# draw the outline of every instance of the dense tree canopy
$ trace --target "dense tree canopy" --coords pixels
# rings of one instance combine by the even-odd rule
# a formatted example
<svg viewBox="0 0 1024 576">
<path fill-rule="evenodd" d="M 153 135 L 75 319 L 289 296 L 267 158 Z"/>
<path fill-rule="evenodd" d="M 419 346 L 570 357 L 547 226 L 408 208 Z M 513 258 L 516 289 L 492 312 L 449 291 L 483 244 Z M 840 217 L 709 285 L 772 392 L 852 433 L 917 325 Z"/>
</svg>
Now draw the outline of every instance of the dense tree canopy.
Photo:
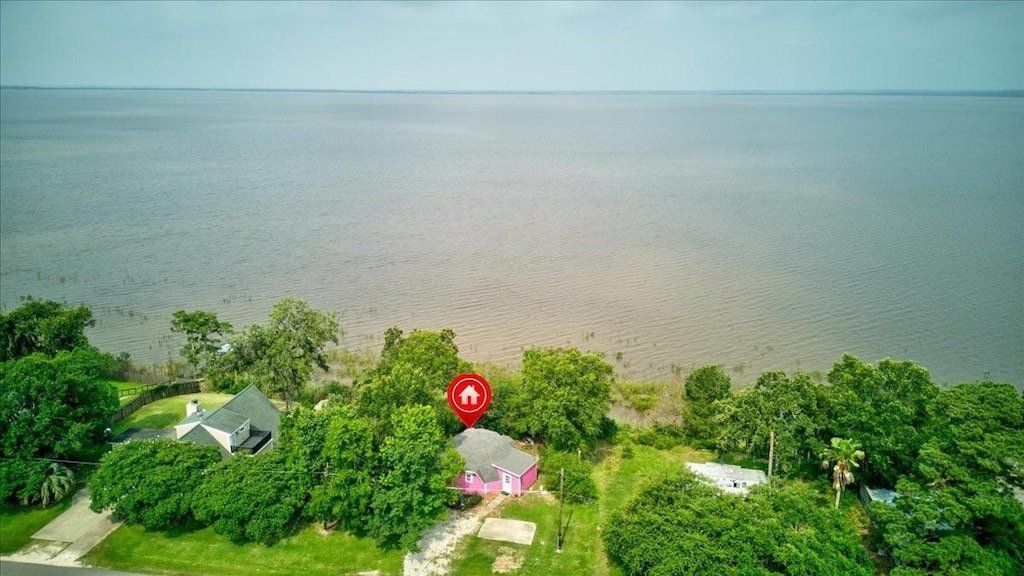
<svg viewBox="0 0 1024 576">
<path fill-rule="evenodd" d="M 852 439 L 860 444 L 867 455 L 863 472 L 864 481 L 892 486 L 902 474 L 912 469 L 919 450 L 926 437 L 927 407 L 938 391 L 927 370 L 910 361 L 881 360 L 875 367 L 849 355 L 844 355 L 827 376 L 833 388 L 835 417 L 831 424 L 833 435 Z"/>
<path fill-rule="evenodd" d="M 112 510 L 114 518 L 133 524 L 140 524 L 149 529 L 163 530 L 189 523 L 192 519 L 192 494 L 203 481 L 207 470 L 222 459 L 216 447 L 162 439 L 135 441 L 119 444 L 102 458 L 100 468 L 88 479 L 93 511 Z"/>
<path fill-rule="evenodd" d="M 105 360 L 102 355 L 90 348 L 80 348 L 70 352 L 59 352 L 52 359 L 40 353 L 0 364 L 0 457 L 27 459 L 40 457 L 51 458 L 65 457 L 103 438 L 103 433 L 119 403 L 116 390 L 100 376 Z"/>
<path fill-rule="evenodd" d="M 336 523 L 351 531 L 361 533 L 365 531 L 370 512 L 370 505 L 374 490 L 375 471 L 377 467 L 369 421 L 358 415 L 352 406 L 328 410 L 328 428 L 321 454 L 324 462 L 324 472 L 318 485 L 313 488 L 305 511 L 307 516 L 328 525 Z"/>
<path fill-rule="evenodd" d="M 287 535 L 291 530 L 304 502 L 305 494 L 298 488 L 281 452 L 274 451 L 253 456 L 235 456 L 222 461 L 211 467 L 195 494 L 193 505 L 194 516 L 199 522 L 213 526 L 214 531 L 239 542 L 248 541 L 272 543 Z"/>
<path fill-rule="evenodd" d="M 180 310 L 173 313 L 171 324 L 171 331 L 185 335 L 186 341 L 181 350 L 181 355 L 192 365 L 195 372 L 199 373 L 201 364 L 205 367 L 214 359 L 226 336 L 232 333 L 233 328 L 229 323 L 218 320 L 216 313 L 207 311 L 198 310 L 191 312 Z"/>
<path fill-rule="evenodd" d="M 741 450 L 756 457 L 765 458 L 769 456 L 770 433 L 774 430 L 776 439 L 774 469 L 787 472 L 804 461 L 815 460 L 825 447 L 822 437 L 830 423 L 832 411 L 829 395 L 825 387 L 812 381 L 807 374 L 798 373 L 790 377 L 780 371 L 769 371 L 760 375 L 755 386 L 719 402 L 719 414 L 714 418 L 719 430 L 718 445 L 724 451 Z"/>
<path fill-rule="evenodd" d="M 415 330 L 405 337 L 396 326 L 387 331 L 380 361 L 361 381 L 358 403 L 361 412 L 373 421 L 376 438 L 381 439 L 389 433 L 391 415 L 402 406 L 426 405 L 434 409 L 439 422 L 446 433 L 453 434 L 464 426 L 449 408 L 444 394 L 453 377 L 471 370 L 470 364 L 458 356 L 458 349 L 454 341 L 455 333 L 448 328 L 438 332 Z"/>
<path fill-rule="evenodd" d="M 219 358 L 213 370 L 214 383 L 226 381 L 255 382 L 265 393 L 283 397 L 290 411 L 292 398 L 310 378 L 314 368 L 327 371 L 325 348 L 328 343 L 338 343 L 339 324 L 336 313 L 313 309 L 303 300 L 288 297 L 278 301 L 271 310 L 269 323 L 265 325 L 252 325 L 231 341 L 231 350 Z"/>
<path fill-rule="evenodd" d="M 601 434 L 602 421 L 610 406 L 614 367 L 596 353 L 582 353 L 576 349 L 547 349 L 529 349 L 524 352 L 522 374 L 525 413 L 520 416 L 526 433 L 542 437 L 556 450 L 573 451 L 592 447 Z"/>
<path fill-rule="evenodd" d="M 28 298 L 22 305 L 6 314 L 0 314 L 0 363 L 38 353 L 53 356 L 62 351 L 67 351 L 90 345 L 84 331 L 95 324 L 91 310 L 85 306 L 73 307 L 53 301 Z"/>
<path fill-rule="evenodd" d="M 446 516 L 446 506 L 457 499 L 457 492 L 447 488 L 448 482 L 464 470 L 464 461 L 443 433 L 433 410 L 426 406 L 409 406 L 398 409 L 392 419 L 392 433 L 385 441 L 379 454 L 381 480 L 372 497 L 372 516 L 369 523 L 369 533 L 381 546 L 414 549 L 422 532 Z"/>
<path fill-rule="evenodd" d="M 896 486 L 900 495 L 894 508 L 875 504 L 883 539 L 902 564 L 898 574 L 964 573 L 977 574 L 1024 574 L 1024 510 L 1014 498 L 1012 487 L 1024 487 L 1024 400 L 1012 385 L 981 382 L 959 385 L 939 393 L 928 409 L 930 421 L 913 473 L 903 476 Z"/>
<path fill-rule="evenodd" d="M 715 439 L 716 431 L 712 421 L 719 408 L 715 403 L 729 396 L 731 387 L 731 381 L 729 377 L 720 366 L 709 365 L 697 368 L 688 374 L 684 382 L 684 394 L 686 401 L 683 413 L 683 423 L 689 436 L 696 440 L 706 440 Z"/>
<path fill-rule="evenodd" d="M 337 524 L 354 531 L 362 531 L 368 516 L 376 464 L 370 422 L 358 414 L 353 406 L 344 405 L 317 411 L 302 408 L 283 418 L 278 449 L 283 453 L 289 470 L 294 474 L 296 487 L 307 494 L 308 501 L 303 511 L 307 517 L 329 526 Z"/>
<path fill-rule="evenodd" d="M 683 468 L 676 473 L 647 484 L 625 508 L 614 512 L 602 536 L 609 556 L 623 567 L 627 575 L 676 576 L 715 574 L 722 575 L 799 575 L 835 574 L 870 576 L 873 568 L 848 518 L 817 501 L 820 496 L 803 487 L 757 487 L 745 498 L 724 495 Z"/>
</svg>

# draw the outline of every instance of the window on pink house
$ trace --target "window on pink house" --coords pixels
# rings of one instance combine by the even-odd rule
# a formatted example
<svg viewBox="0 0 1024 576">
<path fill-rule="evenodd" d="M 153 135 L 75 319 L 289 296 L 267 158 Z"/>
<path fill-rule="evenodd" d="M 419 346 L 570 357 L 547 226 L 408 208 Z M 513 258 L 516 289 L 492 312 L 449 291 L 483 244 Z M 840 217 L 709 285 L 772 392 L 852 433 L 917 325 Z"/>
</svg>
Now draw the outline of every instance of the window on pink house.
<svg viewBox="0 0 1024 576">
<path fill-rule="evenodd" d="M 473 473 L 467 471 L 465 474 L 465 482 L 468 483 L 472 483 L 473 481 Z"/>
</svg>

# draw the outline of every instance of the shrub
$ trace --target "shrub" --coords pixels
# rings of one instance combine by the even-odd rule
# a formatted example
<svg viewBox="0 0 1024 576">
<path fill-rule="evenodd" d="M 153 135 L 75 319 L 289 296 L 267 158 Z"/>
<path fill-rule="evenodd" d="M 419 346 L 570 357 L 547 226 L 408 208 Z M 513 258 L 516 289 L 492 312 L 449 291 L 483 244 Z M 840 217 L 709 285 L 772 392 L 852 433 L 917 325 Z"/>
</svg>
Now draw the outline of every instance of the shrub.
<svg viewBox="0 0 1024 576">
<path fill-rule="evenodd" d="M 623 459 L 632 459 L 634 455 L 634 447 L 631 442 L 624 444 L 621 455 Z"/>
<path fill-rule="evenodd" d="M 669 449 L 682 444 L 685 439 L 685 431 L 681 426 L 673 424 L 660 424 L 660 423 L 636 433 L 636 442 L 643 445 L 650 446 L 659 449 Z"/>
<path fill-rule="evenodd" d="M 459 498 L 448 507 L 453 509 L 462 510 L 471 509 L 480 503 L 483 499 L 481 495 L 470 493 L 460 493 Z"/>
<path fill-rule="evenodd" d="M 558 493 L 559 471 L 564 469 L 564 493 L 567 500 L 582 502 L 594 501 L 597 495 L 596 485 L 592 475 L 593 467 L 590 462 L 579 457 L 575 453 L 561 452 L 551 449 L 545 449 L 542 454 L 540 465 L 540 470 L 548 476 L 553 493 Z"/>
</svg>

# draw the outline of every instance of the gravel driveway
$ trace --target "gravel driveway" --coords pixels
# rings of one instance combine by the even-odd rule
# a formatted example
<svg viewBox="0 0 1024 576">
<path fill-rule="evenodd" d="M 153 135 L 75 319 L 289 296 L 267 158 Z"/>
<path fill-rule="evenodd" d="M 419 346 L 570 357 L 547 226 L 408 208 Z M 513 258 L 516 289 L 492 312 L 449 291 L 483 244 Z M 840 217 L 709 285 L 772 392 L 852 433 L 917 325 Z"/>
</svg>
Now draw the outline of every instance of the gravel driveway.
<svg viewBox="0 0 1024 576">
<path fill-rule="evenodd" d="M 460 539 L 475 532 L 484 517 L 503 503 L 508 496 L 499 495 L 491 501 L 468 512 L 455 512 L 450 514 L 448 519 L 428 531 L 419 542 L 420 552 L 405 554 L 403 570 L 404 576 L 442 576 L 448 573 L 451 555 Z"/>
</svg>

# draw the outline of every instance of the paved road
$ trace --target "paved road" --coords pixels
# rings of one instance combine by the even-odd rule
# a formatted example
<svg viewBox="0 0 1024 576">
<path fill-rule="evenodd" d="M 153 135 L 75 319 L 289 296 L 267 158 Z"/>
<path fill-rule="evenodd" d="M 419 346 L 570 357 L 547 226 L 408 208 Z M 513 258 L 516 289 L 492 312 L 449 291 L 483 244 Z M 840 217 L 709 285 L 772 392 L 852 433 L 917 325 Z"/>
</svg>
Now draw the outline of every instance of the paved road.
<svg viewBox="0 0 1024 576">
<path fill-rule="evenodd" d="M 23 563 L 0 560 L 0 572 L 4 576 L 145 576 L 145 575 L 101 569 L 79 568 Z"/>
</svg>

